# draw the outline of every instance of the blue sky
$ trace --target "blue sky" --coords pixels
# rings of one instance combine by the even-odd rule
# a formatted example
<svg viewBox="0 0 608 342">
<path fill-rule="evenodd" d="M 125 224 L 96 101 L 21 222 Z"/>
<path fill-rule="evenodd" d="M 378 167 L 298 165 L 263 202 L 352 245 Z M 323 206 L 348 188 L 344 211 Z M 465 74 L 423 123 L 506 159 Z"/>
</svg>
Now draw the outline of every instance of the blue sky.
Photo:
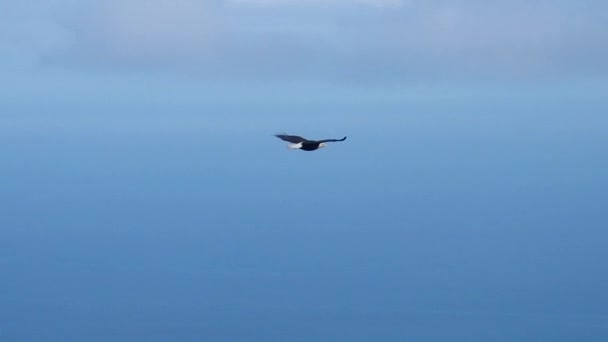
<svg viewBox="0 0 608 342">
<path fill-rule="evenodd" d="M 4 180 L 0 197 L 0 267 L 5 281 L 0 282 L 0 340 L 5 341 L 201 341 L 455 341 L 604 341 L 608 338 L 607 251 L 606 217 L 608 102 L 608 4 L 603 1 L 230 0 L 226 1 L 151 0 L 103 1 L 0 1 L 0 179 Z M 349 136 L 347 140 L 313 153 L 289 150 L 271 134 L 284 131 L 313 138 Z"/>
</svg>

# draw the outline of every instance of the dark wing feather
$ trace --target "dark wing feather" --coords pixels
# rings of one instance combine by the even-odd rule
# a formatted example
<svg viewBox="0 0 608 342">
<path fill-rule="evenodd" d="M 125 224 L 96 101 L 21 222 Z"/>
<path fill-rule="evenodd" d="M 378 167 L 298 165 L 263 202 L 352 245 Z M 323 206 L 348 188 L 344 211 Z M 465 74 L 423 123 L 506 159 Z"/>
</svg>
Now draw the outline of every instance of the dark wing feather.
<svg viewBox="0 0 608 342">
<path fill-rule="evenodd" d="M 340 139 L 327 139 L 321 140 L 315 141 L 319 143 L 332 142 L 340 142 L 346 140 L 347 137 L 345 136 L 344 138 Z"/>
<path fill-rule="evenodd" d="M 275 136 L 283 140 L 288 142 L 293 143 L 309 142 L 309 140 L 299 136 L 290 135 L 286 134 L 276 134 Z"/>
</svg>

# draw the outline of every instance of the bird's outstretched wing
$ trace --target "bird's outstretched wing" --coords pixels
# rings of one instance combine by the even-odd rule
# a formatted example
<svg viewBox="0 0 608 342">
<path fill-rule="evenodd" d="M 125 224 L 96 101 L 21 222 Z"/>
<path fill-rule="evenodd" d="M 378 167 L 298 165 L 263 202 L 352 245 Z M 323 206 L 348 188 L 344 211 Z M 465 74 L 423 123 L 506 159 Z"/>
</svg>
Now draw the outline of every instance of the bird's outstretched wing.
<svg viewBox="0 0 608 342">
<path fill-rule="evenodd" d="M 338 142 L 346 140 L 347 137 L 346 136 L 341 139 L 327 139 L 321 140 L 315 141 L 319 143 L 332 142 Z"/>
<path fill-rule="evenodd" d="M 304 142 L 308 142 L 309 140 L 299 136 L 290 135 L 283 133 L 285 134 L 276 134 L 275 136 L 283 140 L 288 142 L 297 144 L 298 143 Z"/>
</svg>

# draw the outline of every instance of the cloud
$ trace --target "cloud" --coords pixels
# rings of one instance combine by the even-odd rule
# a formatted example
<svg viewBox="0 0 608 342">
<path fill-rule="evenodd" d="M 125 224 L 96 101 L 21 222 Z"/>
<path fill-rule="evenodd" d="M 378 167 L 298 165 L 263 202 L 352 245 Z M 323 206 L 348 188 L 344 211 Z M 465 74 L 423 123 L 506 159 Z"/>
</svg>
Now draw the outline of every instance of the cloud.
<svg viewBox="0 0 608 342">
<path fill-rule="evenodd" d="M 523 1 L 446 1 L 436 0 L 412 2 L 393 0 L 239 0 L 217 1 L 171 0 L 126 0 L 118 2 L 106 0 L 85 2 L 65 2 L 61 8 L 48 8 L 24 21 L 28 25 L 9 24 L 10 28 L 20 32 L 14 42 L 2 42 L 19 56 L 19 49 L 29 50 L 45 65 L 63 68 L 160 71 L 187 74 L 206 79 L 257 80 L 314 80 L 356 82 L 405 82 L 413 80 L 545 78 L 574 77 L 606 77 L 608 70 L 607 6 L 602 2 L 589 2 L 543 1 L 531 3 Z"/>
<path fill-rule="evenodd" d="M 273 6 L 298 5 L 330 6 L 341 5 L 345 6 L 352 5 L 360 5 L 378 7 L 397 7 L 406 5 L 410 3 L 410 1 L 404 0 L 228 0 L 227 2 L 232 4 L 241 5 Z"/>
<path fill-rule="evenodd" d="M 34 3 L 29 6 L 21 1 L 12 3 L 0 3 L 0 69 L 23 69 L 38 64 L 41 58 L 69 49 L 71 45 L 71 32 L 63 27 L 57 19 L 52 16 L 50 8 L 42 3 Z"/>
</svg>

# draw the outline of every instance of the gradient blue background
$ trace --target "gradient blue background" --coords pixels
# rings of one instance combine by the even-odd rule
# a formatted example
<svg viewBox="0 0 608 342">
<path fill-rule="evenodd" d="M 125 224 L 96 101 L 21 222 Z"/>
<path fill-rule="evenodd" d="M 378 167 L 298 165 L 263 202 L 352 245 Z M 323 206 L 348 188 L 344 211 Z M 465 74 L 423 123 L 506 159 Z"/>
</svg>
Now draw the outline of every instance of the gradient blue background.
<svg viewBox="0 0 608 342">
<path fill-rule="evenodd" d="M 608 131 L 607 4 L 601 1 L 536 1 L 370 1 L 243 0 L 199 2 L 185 0 L 65 1 L 0 1 L 0 181 L 0 341 L 606 341 L 608 337 L 608 213 Z M 290 150 L 271 134 L 284 131 L 313 138 L 349 136 L 346 141 L 312 153 Z"/>
</svg>

